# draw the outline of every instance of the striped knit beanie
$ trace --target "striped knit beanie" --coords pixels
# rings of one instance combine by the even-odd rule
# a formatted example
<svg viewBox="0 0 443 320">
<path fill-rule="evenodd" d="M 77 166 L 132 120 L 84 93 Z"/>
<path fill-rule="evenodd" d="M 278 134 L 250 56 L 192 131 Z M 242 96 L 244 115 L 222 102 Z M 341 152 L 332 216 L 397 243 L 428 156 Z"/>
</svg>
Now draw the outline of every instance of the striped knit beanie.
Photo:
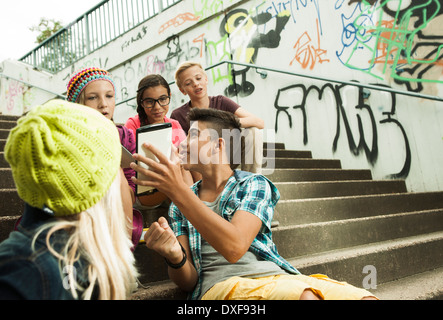
<svg viewBox="0 0 443 320">
<path fill-rule="evenodd" d="M 53 100 L 45 104 L 34 108 L 25 116 L 19 119 L 17 126 L 11 130 L 5 148 L 5 158 L 11 166 L 14 180 L 20 197 L 31 206 L 42 209 L 46 212 L 58 216 L 65 216 L 79 213 L 95 205 L 106 193 L 119 172 L 121 157 L 121 146 L 118 132 L 114 123 L 92 108 L 60 100 Z"/>
<path fill-rule="evenodd" d="M 105 70 L 95 67 L 90 67 L 92 68 L 87 68 L 80 71 L 75 74 L 71 79 L 68 84 L 67 89 L 67 100 L 70 102 L 76 102 L 81 93 L 90 82 L 98 80 L 105 80 L 110 82 L 113 86 L 115 91 L 115 86 L 110 74 L 110 73 Z"/>
</svg>

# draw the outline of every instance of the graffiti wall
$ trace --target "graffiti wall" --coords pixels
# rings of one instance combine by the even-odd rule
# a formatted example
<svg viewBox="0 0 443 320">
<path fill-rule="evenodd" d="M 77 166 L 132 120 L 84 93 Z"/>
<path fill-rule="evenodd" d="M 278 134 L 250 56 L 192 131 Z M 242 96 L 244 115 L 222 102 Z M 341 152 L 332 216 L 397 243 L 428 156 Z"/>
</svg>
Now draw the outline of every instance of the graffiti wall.
<svg viewBox="0 0 443 320">
<path fill-rule="evenodd" d="M 121 100 L 133 97 L 139 80 L 148 73 L 160 73 L 171 82 L 178 64 L 186 60 L 197 60 L 207 67 L 228 60 L 331 80 L 324 81 L 270 71 L 265 72 L 246 66 L 224 64 L 209 70 L 211 93 L 227 95 L 265 120 L 267 129 L 273 129 L 277 141 L 285 143 L 287 148 L 311 150 L 315 158 L 336 158 L 341 160 L 344 168 L 370 168 L 375 179 L 406 179 L 410 190 L 441 190 L 443 186 L 443 170 L 439 164 L 443 158 L 443 102 L 399 94 L 405 91 L 432 96 L 442 96 L 443 84 L 443 61 L 442 56 L 443 34 L 439 26 L 443 21 L 442 1 L 354 1 L 350 0 L 322 1 L 317 0 L 267 1 L 246 1 L 232 6 L 221 15 L 213 16 L 233 4 L 219 1 L 188 1 L 187 10 L 175 17 L 168 16 L 158 28 L 158 34 L 169 32 L 169 36 L 162 45 L 124 64 L 113 71 L 121 86 Z M 135 110 L 135 102 L 131 101 L 119 106 L 122 121 Z M 173 107 L 178 107 L 188 100 L 173 86 Z M 391 88 L 401 92 L 396 93 L 358 87 L 352 83 L 368 84 L 382 88 Z"/>
<path fill-rule="evenodd" d="M 311 150 L 315 158 L 340 159 L 345 169 L 371 169 L 374 179 L 405 179 L 410 191 L 443 190 L 443 102 L 429 97 L 443 97 L 443 0 L 437 0 L 243 0 L 184 0 L 163 14 L 135 28 L 95 54 L 82 60 L 58 76 L 60 83 L 67 81 L 71 72 L 84 66 L 97 65 L 110 70 L 116 80 L 118 105 L 115 116 L 116 122 L 125 122 L 127 118 L 135 114 L 135 98 L 138 82 L 147 74 L 160 73 L 169 81 L 173 81 L 176 67 L 185 60 L 199 61 L 207 68 L 231 59 L 241 65 L 223 63 L 207 71 L 212 95 L 223 94 L 232 98 L 244 108 L 265 119 L 266 131 L 272 132 L 277 142 L 284 142 L 288 149 Z M 187 98 L 174 85 L 170 112 L 186 102 Z M 406 92 L 413 93 L 414 97 L 401 94 Z"/>
<path fill-rule="evenodd" d="M 50 87 L 51 83 L 48 76 L 34 70 L 29 66 L 19 62 L 10 60 L 0 62 L 0 114 L 11 115 L 21 115 L 29 111 L 34 106 L 45 102 L 54 97 L 54 94 L 51 93 Z"/>
</svg>

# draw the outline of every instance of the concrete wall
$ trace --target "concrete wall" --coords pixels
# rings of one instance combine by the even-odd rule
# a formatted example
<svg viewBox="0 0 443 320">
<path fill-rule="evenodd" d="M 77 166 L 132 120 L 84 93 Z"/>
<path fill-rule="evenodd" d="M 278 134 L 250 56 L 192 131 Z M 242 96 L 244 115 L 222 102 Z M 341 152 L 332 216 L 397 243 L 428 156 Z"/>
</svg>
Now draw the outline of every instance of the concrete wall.
<svg viewBox="0 0 443 320">
<path fill-rule="evenodd" d="M 211 94 L 226 94 L 246 109 L 263 118 L 266 125 L 265 134 L 270 140 L 274 134 L 277 142 L 285 142 L 287 149 L 312 150 L 314 158 L 331 158 L 340 159 L 344 168 L 371 168 L 374 179 L 405 178 L 410 191 L 443 190 L 443 102 L 369 89 L 360 89 L 351 82 L 356 82 L 441 97 L 443 92 L 442 28 L 443 8 L 441 0 L 418 1 L 300 0 L 272 1 L 268 0 L 232 1 L 210 0 L 184 0 L 56 75 L 45 77 L 52 92 L 64 93 L 66 84 L 72 72 L 86 66 L 99 66 L 112 71 L 117 87 L 117 102 L 135 97 L 138 81 L 149 73 L 159 73 L 172 82 L 176 66 L 186 60 L 198 60 L 206 67 L 228 59 L 298 74 L 348 82 L 343 84 L 268 71 L 266 77 L 247 67 L 222 65 L 209 71 Z M 0 89 L 1 113 L 21 112 L 45 99 L 47 94 L 38 89 L 19 100 L 20 90 L 14 89 L 14 82 L 3 78 Z M 118 105 L 115 115 L 115 122 L 123 122 L 135 113 L 135 99 Z M 170 111 L 188 100 L 174 85 Z M 33 71 L 21 68 L 21 76 L 25 77 Z M 16 105 L 4 104 L 14 98 Z M 9 62 L 4 62 L 0 67 L 5 69 Z"/>
<path fill-rule="evenodd" d="M 0 114 L 15 115 L 21 115 L 27 112 L 34 106 L 43 103 L 57 95 L 63 93 L 54 91 L 52 86 L 53 82 L 52 80 L 53 76 L 45 72 L 33 70 L 33 67 L 18 61 L 7 60 L 0 63 Z"/>
</svg>

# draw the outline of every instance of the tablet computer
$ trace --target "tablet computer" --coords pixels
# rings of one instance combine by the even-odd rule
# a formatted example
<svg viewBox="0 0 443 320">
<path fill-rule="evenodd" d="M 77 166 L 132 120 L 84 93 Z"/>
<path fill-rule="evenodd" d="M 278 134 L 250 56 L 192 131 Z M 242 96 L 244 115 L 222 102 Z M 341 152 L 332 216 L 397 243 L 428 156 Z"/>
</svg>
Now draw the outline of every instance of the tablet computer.
<svg viewBox="0 0 443 320">
<path fill-rule="evenodd" d="M 171 154 L 172 136 L 172 123 L 159 123 L 161 124 L 156 124 L 144 126 L 136 130 L 136 147 L 137 153 L 158 162 L 158 159 L 148 150 L 143 147 L 143 143 L 147 142 L 153 145 L 158 149 L 169 159 Z M 155 188 L 146 186 L 136 185 L 136 192 L 137 196 L 153 193 L 157 191 Z M 137 179 L 148 180 L 146 176 L 142 174 L 137 172 Z M 141 162 L 137 164 L 148 169 L 150 168 L 147 165 Z"/>
<path fill-rule="evenodd" d="M 127 149 L 122 145 L 122 150 L 121 163 L 120 167 L 124 169 L 125 168 L 130 168 L 130 164 L 131 162 L 135 162 L 129 150 Z"/>
</svg>

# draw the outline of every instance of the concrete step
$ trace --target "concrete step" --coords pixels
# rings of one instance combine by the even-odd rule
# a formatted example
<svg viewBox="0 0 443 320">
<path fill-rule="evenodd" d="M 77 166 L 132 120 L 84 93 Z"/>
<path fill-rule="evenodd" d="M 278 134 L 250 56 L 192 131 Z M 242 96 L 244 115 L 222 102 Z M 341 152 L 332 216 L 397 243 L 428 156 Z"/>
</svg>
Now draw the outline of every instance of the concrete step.
<svg viewBox="0 0 443 320">
<path fill-rule="evenodd" d="M 173 282 L 169 280 L 164 280 L 166 281 L 161 281 L 147 284 L 144 288 L 140 286 L 136 292 L 131 296 L 130 300 L 183 300 L 187 299 L 187 293 L 179 289 Z"/>
<path fill-rule="evenodd" d="M 349 219 L 382 215 L 443 208 L 443 192 L 425 192 L 421 193 L 407 193 L 357 196 L 310 199 L 286 200 L 280 200 L 276 207 L 274 218 L 279 221 L 281 226 L 308 224 L 310 223 Z"/>
<path fill-rule="evenodd" d="M 388 193 L 395 193 L 408 192 L 404 180 L 364 180 L 360 181 L 356 180 L 346 180 L 344 181 L 293 182 L 278 182 L 274 183 L 280 192 L 282 200 L 315 198 L 330 197 L 336 197 L 356 195 L 383 194 Z"/>
<path fill-rule="evenodd" d="M 8 238 L 10 233 L 14 230 L 15 223 L 16 223 L 21 216 L 22 215 L 18 216 L 0 216 L 0 242 Z"/>
<path fill-rule="evenodd" d="M 266 158 L 277 158 L 275 157 L 284 158 L 300 158 L 311 159 L 312 155 L 311 151 L 299 151 L 295 150 L 277 149 L 264 149 L 263 152 L 263 156 Z"/>
<path fill-rule="evenodd" d="M 433 273 L 429 270 L 443 268 L 443 192 L 419 193 L 408 193 L 403 180 L 373 181 L 370 170 L 342 170 L 339 160 L 314 160 L 310 151 L 285 150 L 282 143 L 264 143 L 264 158 L 275 157 L 275 170 L 264 169 L 264 173 L 275 183 L 282 196 L 276 209 L 275 217 L 280 223 L 279 227 L 273 229 L 273 237 L 281 254 L 303 273 L 323 273 L 335 279 L 345 281 L 361 287 L 364 277 L 363 268 L 368 265 L 374 265 L 377 271 L 377 290 L 369 290 L 382 297 L 396 297 L 400 292 L 397 282 L 405 285 L 419 281 L 418 273 L 432 273 L 424 278 L 430 278 L 442 275 L 443 271 Z M 134 253 L 141 274 L 140 280 L 148 289 L 142 287 L 133 295 L 132 299 L 185 299 L 187 295 L 168 279 L 166 264 L 161 256 L 139 244 Z M 0 127 L 0 201 L 3 205 L 0 215 L 0 241 L 7 237 L 23 210 L 24 204 L 17 194 L 10 169 L 4 158 L 3 147 L 10 130 L 16 124 L 16 119 L 0 117 L 0 123 L 6 124 L 6 128 Z M 143 211 L 146 227 L 159 217 L 167 215 L 167 207 Z M 412 297 L 442 298 L 441 287 L 430 286 L 428 292 L 407 293 Z"/>
<path fill-rule="evenodd" d="M 340 160 L 317 159 L 287 158 L 264 158 L 262 163 L 266 164 L 266 168 L 272 168 L 271 164 L 274 164 L 274 168 L 288 168 L 292 169 L 305 168 L 331 168 L 340 169 L 341 165 Z"/>
<path fill-rule="evenodd" d="M 274 142 L 264 142 L 263 144 L 263 148 L 264 150 L 271 149 L 285 149 L 285 147 L 284 143 Z"/>
<path fill-rule="evenodd" d="M 168 213 L 169 205 L 161 205 L 163 206 L 154 209 L 144 210 L 140 210 L 141 214 L 142 213 L 145 225 L 145 227 L 149 227 L 152 223 L 157 221 L 161 216 L 168 218 Z"/>
<path fill-rule="evenodd" d="M 443 231 L 443 209 L 427 211 L 353 219 L 342 221 L 333 221 L 325 223 L 317 223 L 294 226 L 272 228 L 274 241 L 281 255 L 286 258 L 311 254 L 353 246 L 403 237 L 407 237 L 428 232 Z M 140 280 L 144 283 L 162 281 L 168 279 L 166 264 L 160 256 L 143 245 L 139 245 L 134 252 L 141 273 Z M 166 216 L 166 210 L 162 213 Z"/>
<path fill-rule="evenodd" d="M 377 285 L 443 267 L 443 231 L 433 233 L 392 240 L 325 252 L 287 260 L 303 274 L 314 274 L 319 273 L 328 275 L 330 278 L 346 282 L 359 287 L 363 287 L 363 281 L 368 274 L 363 272 L 365 266 L 373 266 L 376 270 L 376 279 Z M 376 294 L 378 293 L 374 290 L 369 290 Z"/>
<path fill-rule="evenodd" d="M 16 189 L 0 189 L 0 203 L 5 204 L 2 209 L 0 215 L 1 216 L 10 216 L 21 215 L 23 212 L 24 208 L 24 204 L 23 200 L 19 197 Z"/>
<path fill-rule="evenodd" d="M 403 181 L 395 180 L 387 181 L 362 181 L 324 182 L 312 183 L 315 185 L 312 188 L 311 183 L 275 183 L 281 194 L 283 199 L 312 198 L 319 197 L 343 195 L 349 195 L 353 192 L 370 193 L 374 193 L 389 192 L 391 187 L 392 192 L 402 192 L 404 185 Z M 0 203 L 9 203 L 2 211 L 0 215 L 8 216 L 15 215 L 20 215 L 24 209 L 24 204 L 18 195 L 16 189 L 0 189 Z M 159 209 L 144 211 L 144 219 L 147 227 L 161 216 L 167 216 L 167 208 L 157 208 Z M 325 193 L 333 193 L 326 196 Z"/>
<path fill-rule="evenodd" d="M 278 168 L 273 170 L 264 169 L 263 174 L 269 179 L 274 182 L 296 182 L 319 181 L 328 181 L 351 180 L 372 180 L 372 175 L 370 170 L 340 169 L 280 169 Z"/>
<path fill-rule="evenodd" d="M 9 168 L 0 168 L 0 189 L 10 189 L 15 188 L 15 185 L 12 174 L 12 170 Z M 0 214 L 1 216 L 1 212 Z"/>
<path fill-rule="evenodd" d="M 0 114 L 0 121 L 14 121 L 16 122 L 21 116 L 10 115 L 6 115 Z"/>
<path fill-rule="evenodd" d="M 4 205 L 2 205 L 2 209 L 0 215 L 0 241 L 5 240 L 13 229 L 14 225 L 17 220 L 22 214 L 24 210 L 24 203 L 22 199 L 18 195 L 16 189 L 0 189 L 0 203 Z"/>
<path fill-rule="evenodd" d="M 0 139 L 7 139 L 7 138 L 9 134 L 10 130 L 6 129 L 0 129 Z"/>
<path fill-rule="evenodd" d="M 163 258 L 154 251 L 149 249 L 143 244 L 139 244 L 134 251 L 134 255 L 136 259 L 138 269 L 140 274 L 139 279 L 141 283 L 146 284 L 153 282 L 164 281 L 169 279 L 167 271 L 167 266 Z"/>
<path fill-rule="evenodd" d="M 378 285 L 374 291 L 379 298 L 383 300 L 443 300 L 443 267 L 417 274 L 397 280 Z"/>
<path fill-rule="evenodd" d="M 264 174 L 273 182 L 289 182 L 294 181 L 298 182 L 305 181 L 303 182 L 312 181 L 328 181 L 351 180 L 371 180 L 371 172 L 368 170 L 356 170 L 334 169 L 274 169 L 276 170 L 265 170 Z M 0 188 L 13 188 L 14 184 L 12 178 L 12 172 L 10 168 L 0 168 Z M 274 173 L 269 174 L 270 171 Z"/>
<path fill-rule="evenodd" d="M 5 158 L 4 153 L 5 152 L 0 152 L 0 168 L 10 168 L 9 163 L 8 164 Z"/>
<path fill-rule="evenodd" d="M 344 281 L 361 288 L 366 285 L 365 278 L 370 275 L 375 277 L 375 283 L 371 282 L 370 285 L 376 285 L 377 289 L 367 289 L 381 299 L 443 299 L 443 293 L 443 262 L 443 255 L 442 250 L 438 250 L 443 245 L 443 232 L 436 233 L 382 242 L 327 252 L 288 260 L 301 272 L 306 275 L 321 273 L 327 275 L 331 278 L 340 281 Z M 186 293 L 182 291 L 173 283 L 169 280 L 145 283 L 145 288 L 140 287 L 132 296 L 131 300 L 155 300 L 186 299 Z M 372 265 L 375 269 L 375 276 L 363 268 Z M 436 249 L 438 254 L 432 254 Z"/>
<path fill-rule="evenodd" d="M 293 257 L 300 256 L 349 247 L 390 240 L 391 239 L 414 236 L 434 232 L 443 231 L 443 208 L 438 209 L 411 212 L 343 220 L 279 227 L 272 229 L 274 241 L 280 253 L 283 257 Z"/>
<path fill-rule="evenodd" d="M 10 129 L 14 128 L 17 124 L 17 122 L 16 121 L 0 120 L 0 129 Z"/>
</svg>

